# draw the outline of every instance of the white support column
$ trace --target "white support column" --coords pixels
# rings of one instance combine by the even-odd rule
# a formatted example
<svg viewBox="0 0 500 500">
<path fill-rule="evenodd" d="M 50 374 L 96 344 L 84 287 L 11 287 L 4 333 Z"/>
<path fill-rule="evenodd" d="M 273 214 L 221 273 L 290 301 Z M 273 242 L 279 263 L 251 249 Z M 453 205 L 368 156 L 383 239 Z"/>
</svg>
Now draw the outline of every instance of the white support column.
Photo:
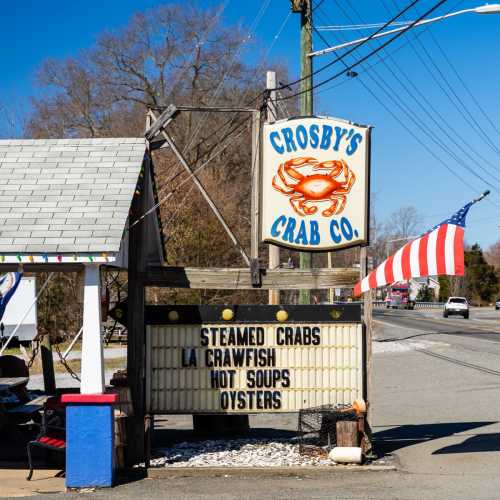
<svg viewBox="0 0 500 500">
<path fill-rule="evenodd" d="M 101 334 L 101 306 L 100 279 L 99 264 L 85 264 L 84 292 L 83 319 L 82 353 L 81 364 L 81 385 L 80 392 L 83 394 L 100 394 L 104 393 L 105 385 L 104 373 L 103 350 Z"/>
</svg>

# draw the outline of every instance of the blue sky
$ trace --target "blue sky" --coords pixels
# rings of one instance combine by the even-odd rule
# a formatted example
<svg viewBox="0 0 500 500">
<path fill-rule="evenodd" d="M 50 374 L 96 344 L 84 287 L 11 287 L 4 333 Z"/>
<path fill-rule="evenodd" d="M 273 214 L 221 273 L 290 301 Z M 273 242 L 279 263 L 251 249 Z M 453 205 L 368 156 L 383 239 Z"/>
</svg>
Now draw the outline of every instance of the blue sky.
<svg viewBox="0 0 500 500">
<path fill-rule="evenodd" d="M 355 69 L 360 75 L 355 78 L 339 78 L 319 88 L 315 100 L 315 112 L 374 125 L 372 153 L 372 189 L 375 197 L 378 219 L 384 219 L 401 205 L 414 205 L 423 216 L 422 230 L 434 225 L 483 190 L 489 188 L 493 194 L 470 212 L 466 237 L 468 242 L 479 242 L 484 248 L 500 238 L 500 135 L 490 122 L 499 130 L 500 104 L 498 93 L 500 77 L 500 15 L 465 14 L 402 37 L 380 52 L 382 62 L 376 55 Z M 0 90 L 0 103 L 7 106 L 10 115 L 25 116 L 31 111 L 29 97 L 38 93 L 34 77 L 38 65 L 47 57 L 64 58 L 90 47 L 102 31 L 121 28 L 134 12 L 163 3 L 153 0 L 87 0 L 83 2 L 25 0 L 21 2 L 3 2 L 0 20 L 0 59 L 2 63 Z M 298 73 L 298 15 L 289 15 L 289 0 L 271 0 L 255 31 L 254 40 L 243 47 L 243 54 L 250 60 L 256 57 L 255 44 L 266 51 L 282 23 L 286 23 L 270 54 L 271 61 L 288 64 L 292 77 Z M 396 12 L 395 0 L 314 0 L 314 4 L 321 3 L 314 16 L 316 25 L 385 21 Z M 225 23 L 241 22 L 247 29 L 267 0 L 253 1 L 229 0 L 224 13 Z M 477 6 L 483 2 L 449 0 L 434 15 Z M 421 0 L 401 19 L 415 19 L 433 5 L 436 0 Z M 315 76 L 317 84 L 337 72 L 343 67 L 339 63 Z M 12 135 L 12 130 L 3 113 L 0 122 L 0 136 Z M 371 32 L 347 31 L 341 34 L 351 40 Z M 376 46 L 368 44 L 352 55 L 358 59 Z M 332 60 L 332 56 L 324 56 L 315 60 L 315 69 Z M 321 32 L 330 44 L 337 44 L 336 33 Z M 323 48 L 324 44 L 316 33 L 314 39 L 315 48 Z M 481 111 L 463 86 L 463 81 L 485 113 Z M 201 6 L 214 5 L 219 2 L 206 0 L 197 2 Z M 400 9 L 410 1 L 396 0 Z M 449 150 L 452 156 L 443 151 L 440 145 Z M 455 101 L 454 107 L 446 93 Z M 445 167 L 436 156 L 446 162 Z M 354 59 L 345 57 L 350 64 Z M 448 65 L 449 60 L 457 73 Z"/>
</svg>

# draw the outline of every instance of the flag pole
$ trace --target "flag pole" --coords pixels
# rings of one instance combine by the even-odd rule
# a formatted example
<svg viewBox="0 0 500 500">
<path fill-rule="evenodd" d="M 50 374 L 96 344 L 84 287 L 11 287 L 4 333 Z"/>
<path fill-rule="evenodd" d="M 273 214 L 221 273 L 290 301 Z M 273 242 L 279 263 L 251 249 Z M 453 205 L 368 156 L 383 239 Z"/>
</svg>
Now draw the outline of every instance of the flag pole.
<svg viewBox="0 0 500 500">
<path fill-rule="evenodd" d="M 483 192 L 479 197 L 472 200 L 472 203 L 476 203 L 480 201 L 486 197 L 486 196 L 490 194 L 490 190 L 487 190 Z"/>
</svg>

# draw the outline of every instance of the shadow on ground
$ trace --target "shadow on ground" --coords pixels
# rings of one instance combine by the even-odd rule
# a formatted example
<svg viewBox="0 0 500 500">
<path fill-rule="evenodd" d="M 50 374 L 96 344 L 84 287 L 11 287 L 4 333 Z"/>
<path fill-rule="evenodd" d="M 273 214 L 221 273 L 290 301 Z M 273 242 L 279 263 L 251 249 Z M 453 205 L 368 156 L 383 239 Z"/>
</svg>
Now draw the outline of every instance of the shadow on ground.
<svg viewBox="0 0 500 500">
<path fill-rule="evenodd" d="M 500 433 L 489 433 L 487 434 L 481 434 L 470 437 L 461 443 L 447 446 L 433 452 L 433 455 L 446 454 L 472 453 L 479 452 L 495 452 L 500 451 Z"/>
<path fill-rule="evenodd" d="M 476 422 L 467 422 L 412 425 L 404 425 L 381 431 L 375 432 L 373 435 L 375 448 L 378 455 L 383 455 L 391 453 L 399 449 L 414 445 L 468 431 L 496 423 L 492 421 L 480 421 Z M 479 451 L 500 451 L 500 434 L 491 434 L 488 436 L 496 436 L 496 450 L 476 450 Z M 437 450 L 434 454 L 441 453 L 458 453 L 467 451 L 445 451 Z M 482 436 L 474 436 L 471 441 Z M 453 448 L 453 445 L 442 449 Z M 457 447 L 461 445 L 454 445 Z"/>
</svg>

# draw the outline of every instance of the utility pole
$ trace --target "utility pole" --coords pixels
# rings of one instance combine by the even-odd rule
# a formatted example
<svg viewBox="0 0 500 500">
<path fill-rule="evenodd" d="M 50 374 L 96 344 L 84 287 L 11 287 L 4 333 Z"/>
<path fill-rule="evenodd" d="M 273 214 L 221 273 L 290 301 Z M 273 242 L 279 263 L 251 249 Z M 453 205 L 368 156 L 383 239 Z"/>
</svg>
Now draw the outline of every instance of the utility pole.
<svg viewBox="0 0 500 500">
<path fill-rule="evenodd" d="M 266 88 L 270 91 L 267 109 L 267 113 L 266 122 L 277 121 L 276 98 L 276 74 L 274 71 L 267 71 L 266 78 Z M 271 244 L 268 245 L 269 259 L 269 269 L 274 269 L 279 267 L 280 263 L 280 250 L 278 246 Z M 280 302 L 280 289 L 273 289 L 269 291 L 269 296 L 268 303 L 274 305 L 278 305 Z"/>
<path fill-rule="evenodd" d="M 313 82 L 312 69 L 312 58 L 308 55 L 312 50 L 312 9 L 311 0 L 291 0 L 292 8 L 292 12 L 296 13 L 300 13 L 301 18 L 300 59 L 301 69 L 300 76 L 301 80 L 300 85 L 300 112 L 302 116 L 313 116 L 313 101 L 312 86 Z M 300 269 L 306 269 L 311 268 L 312 262 L 312 254 L 309 252 L 300 252 Z M 299 293 L 299 304 L 310 304 L 310 290 L 301 289 Z"/>
</svg>

